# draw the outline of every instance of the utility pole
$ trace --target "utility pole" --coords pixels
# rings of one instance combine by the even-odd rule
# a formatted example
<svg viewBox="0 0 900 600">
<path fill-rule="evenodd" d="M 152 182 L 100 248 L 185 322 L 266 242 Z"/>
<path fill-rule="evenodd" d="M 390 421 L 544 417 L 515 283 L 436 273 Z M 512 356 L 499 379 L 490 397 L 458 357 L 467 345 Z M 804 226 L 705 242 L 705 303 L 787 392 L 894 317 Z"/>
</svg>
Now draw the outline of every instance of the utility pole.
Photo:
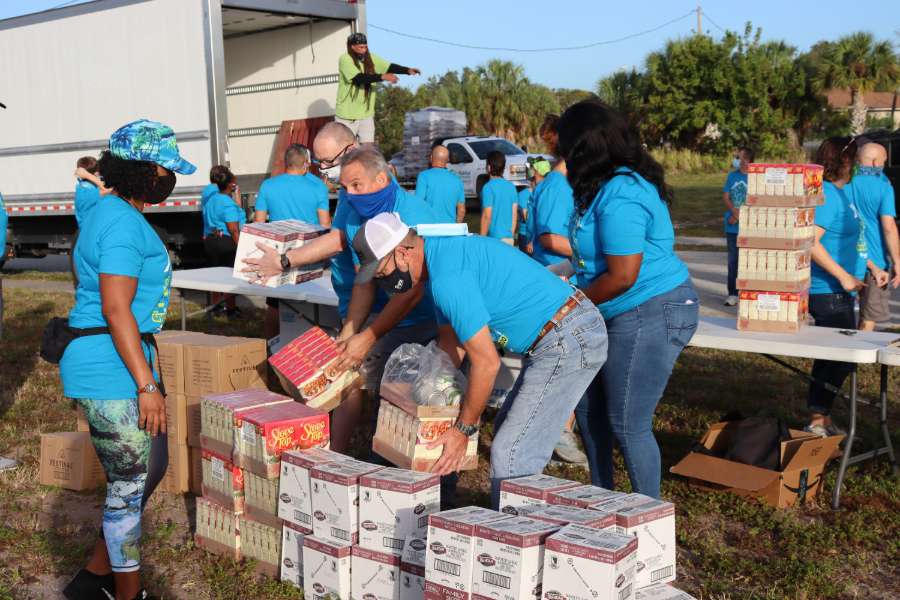
<svg viewBox="0 0 900 600">
<path fill-rule="evenodd" d="M 697 25 L 696 34 L 698 35 L 702 35 L 702 10 L 700 4 L 698 3 L 696 10 L 697 21 Z"/>
</svg>

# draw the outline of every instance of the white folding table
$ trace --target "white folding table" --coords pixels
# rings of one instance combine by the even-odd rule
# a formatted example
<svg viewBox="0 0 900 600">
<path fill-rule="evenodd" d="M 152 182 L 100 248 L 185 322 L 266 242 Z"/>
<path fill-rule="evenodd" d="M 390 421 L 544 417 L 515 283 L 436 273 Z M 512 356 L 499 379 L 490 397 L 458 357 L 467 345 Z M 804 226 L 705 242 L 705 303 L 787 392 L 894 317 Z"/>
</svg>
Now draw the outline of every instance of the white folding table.
<svg viewBox="0 0 900 600">
<path fill-rule="evenodd" d="M 886 445 L 873 451 L 852 456 L 852 448 L 856 435 L 857 403 L 873 404 L 857 395 L 857 370 L 851 373 L 849 395 L 825 383 L 826 388 L 849 400 L 850 421 L 845 445 L 832 498 L 832 508 L 839 508 L 841 488 L 848 466 L 887 453 L 896 473 L 897 465 L 887 427 L 887 369 L 889 365 L 900 366 L 900 349 L 892 345 L 900 340 L 898 334 L 878 332 L 867 332 L 808 326 L 793 334 L 738 331 L 734 318 L 701 317 L 697 330 L 689 345 L 694 347 L 759 354 L 811 381 L 809 374 L 775 357 L 774 355 L 836 361 L 858 364 L 881 364 L 881 386 L 879 402 L 881 410 L 881 423 Z"/>
<path fill-rule="evenodd" d="M 299 284 L 270 287 L 249 283 L 232 276 L 232 269 L 227 267 L 211 267 L 207 268 L 174 271 L 172 277 L 172 288 L 192 290 L 272 298 L 300 302 L 308 302 L 314 306 L 316 323 L 318 320 L 318 306 L 338 307 L 338 298 L 334 291 L 328 271 L 320 278 Z M 186 329 L 186 315 L 184 295 L 182 293 L 181 298 L 182 331 Z"/>
</svg>

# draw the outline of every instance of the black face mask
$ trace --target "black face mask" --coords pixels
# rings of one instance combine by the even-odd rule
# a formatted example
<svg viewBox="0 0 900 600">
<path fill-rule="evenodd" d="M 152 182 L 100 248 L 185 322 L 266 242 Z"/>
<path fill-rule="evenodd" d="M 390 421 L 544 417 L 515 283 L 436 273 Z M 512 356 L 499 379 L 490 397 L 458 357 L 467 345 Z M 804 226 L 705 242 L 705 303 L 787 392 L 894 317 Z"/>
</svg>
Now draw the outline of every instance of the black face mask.
<svg viewBox="0 0 900 600">
<path fill-rule="evenodd" d="M 401 271 L 398 266 L 393 272 L 386 276 L 375 279 L 376 284 L 390 297 L 407 291 L 412 288 L 413 283 L 411 275 L 409 271 Z"/>
<path fill-rule="evenodd" d="M 176 175 L 169 170 L 166 175 L 157 177 L 153 186 L 144 199 L 145 203 L 153 205 L 161 203 L 170 196 L 176 184 Z"/>
</svg>

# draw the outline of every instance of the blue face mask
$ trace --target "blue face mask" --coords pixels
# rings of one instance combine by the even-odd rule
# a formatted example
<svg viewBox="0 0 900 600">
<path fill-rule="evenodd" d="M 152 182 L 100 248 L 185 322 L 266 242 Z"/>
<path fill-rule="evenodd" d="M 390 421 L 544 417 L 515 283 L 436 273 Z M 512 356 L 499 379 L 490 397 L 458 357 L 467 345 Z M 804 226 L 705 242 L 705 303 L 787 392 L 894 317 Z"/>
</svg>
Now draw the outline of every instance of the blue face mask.
<svg viewBox="0 0 900 600">
<path fill-rule="evenodd" d="M 390 182 L 383 190 L 366 194 L 356 194 L 346 193 L 346 198 L 354 209 L 365 219 L 369 219 L 379 214 L 391 211 L 394 206 L 398 189 L 398 184 L 392 178 Z"/>
<path fill-rule="evenodd" d="M 862 175 L 877 176 L 883 174 L 883 167 L 868 166 L 864 166 L 858 165 L 855 171 L 855 175 Z"/>
<path fill-rule="evenodd" d="M 734 158 L 732 162 L 732 165 L 734 169 L 739 169 L 741 165 L 741 160 L 738 158 Z"/>
</svg>

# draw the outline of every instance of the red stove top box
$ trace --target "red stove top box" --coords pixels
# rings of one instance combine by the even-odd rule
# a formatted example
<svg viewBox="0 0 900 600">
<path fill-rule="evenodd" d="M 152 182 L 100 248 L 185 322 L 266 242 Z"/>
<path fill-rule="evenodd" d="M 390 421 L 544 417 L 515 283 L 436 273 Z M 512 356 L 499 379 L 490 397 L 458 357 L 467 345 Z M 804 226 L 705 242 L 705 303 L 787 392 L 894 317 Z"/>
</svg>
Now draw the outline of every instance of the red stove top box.
<svg viewBox="0 0 900 600">
<path fill-rule="evenodd" d="M 748 166 L 746 204 L 779 207 L 806 207 L 824 204 L 823 184 L 824 176 L 824 166 L 813 164 L 773 164 L 755 163 Z"/>
<path fill-rule="evenodd" d="M 332 367 L 339 353 L 336 342 L 321 329 L 314 327 L 287 344 L 268 360 L 278 376 L 284 388 L 296 398 L 307 405 L 327 412 L 336 408 L 347 394 L 361 384 L 361 378 L 357 370 L 338 372 Z"/>
<path fill-rule="evenodd" d="M 272 479 L 279 477 L 281 453 L 288 450 L 298 450 L 328 446 L 330 433 L 328 413 L 295 402 L 291 402 L 251 409 L 235 417 L 235 461 L 238 465 L 259 475 Z"/>
<path fill-rule="evenodd" d="M 231 458 L 235 447 L 235 431 L 236 422 L 239 416 L 250 409 L 277 404 L 293 402 L 291 398 L 262 389 L 246 389 L 238 391 L 206 396 L 201 399 L 200 406 L 201 428 L 200 436 L 201 440 L 201 447 Z"/>
</svg>

